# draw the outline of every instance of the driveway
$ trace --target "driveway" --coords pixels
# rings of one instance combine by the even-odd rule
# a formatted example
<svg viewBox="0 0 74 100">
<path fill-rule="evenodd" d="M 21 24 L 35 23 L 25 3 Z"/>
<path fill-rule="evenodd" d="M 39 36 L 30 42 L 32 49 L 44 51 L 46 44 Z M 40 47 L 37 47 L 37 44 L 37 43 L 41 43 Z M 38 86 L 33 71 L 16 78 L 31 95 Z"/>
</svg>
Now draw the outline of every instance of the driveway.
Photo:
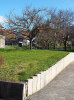
<svg viewBox="0 0 74 100">
<path fill-rule="evenodd" d="M 44 88 L 38 92 L 34 94 L 33 95 L 28 97 L 26 100 L 74 100 L 74 62 L 72 62 L 72 63 L 68 65 L 66 69 L 63 71 L 52 81 Z"/>
</svg>

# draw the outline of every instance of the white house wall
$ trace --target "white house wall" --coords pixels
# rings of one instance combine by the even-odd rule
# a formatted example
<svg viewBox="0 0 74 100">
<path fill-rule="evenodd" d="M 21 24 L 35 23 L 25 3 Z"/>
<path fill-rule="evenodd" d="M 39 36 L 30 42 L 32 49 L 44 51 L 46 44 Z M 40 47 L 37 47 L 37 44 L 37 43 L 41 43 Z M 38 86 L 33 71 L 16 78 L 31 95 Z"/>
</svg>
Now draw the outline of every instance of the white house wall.
<svg viewBox="0 0 74 100">
<path fill-rule="evenodd" d="M 0 35 L 0 48 L 5 48 L 5 36 Z"/>
</svg>

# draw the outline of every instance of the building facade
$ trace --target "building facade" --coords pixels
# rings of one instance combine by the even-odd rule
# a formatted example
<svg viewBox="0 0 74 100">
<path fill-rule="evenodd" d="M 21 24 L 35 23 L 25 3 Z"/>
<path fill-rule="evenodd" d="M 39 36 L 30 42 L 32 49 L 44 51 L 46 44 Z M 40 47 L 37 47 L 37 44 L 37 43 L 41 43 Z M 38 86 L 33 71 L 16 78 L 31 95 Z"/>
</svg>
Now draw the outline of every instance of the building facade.
<svg viewBox="0 0 74 100">
<path fill-rule="evenodd" d="M 5 48 L 5 36 L 1 35 L 0 36 L 0 48 Z"/>
</svg>

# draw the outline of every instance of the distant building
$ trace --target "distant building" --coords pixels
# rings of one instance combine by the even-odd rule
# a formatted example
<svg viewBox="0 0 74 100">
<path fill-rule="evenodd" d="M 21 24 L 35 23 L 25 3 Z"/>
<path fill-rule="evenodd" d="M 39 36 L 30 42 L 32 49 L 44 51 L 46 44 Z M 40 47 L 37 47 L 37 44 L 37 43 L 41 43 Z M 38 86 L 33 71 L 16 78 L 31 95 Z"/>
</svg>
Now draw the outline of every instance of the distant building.
<svg viewBox="0 0 74 100">
<path fill-rule="evenodd" d="M 20 33 L 16 36 L 16 40 L 18 41 L 19 46 L 25 45 L 29 45 L 30 42 L 29 39 L 28 35 Z"/>
<path fill-rule="evenodd" d="M 0 48 L 5 48 L 5 36 L 1 35 L 0 36 Z"/>
<path fill-rule="evenodd" d="M 29 37 L 29 33 L 26 31 L 20 30 L 20 32 L 13 31 L 8 29 L 5 29 L 0 23 L 0 48 L 4 48 L 5 46 L 4 47 L 5 43 L 7 45 L 19 45 L 20 46 L 25 45 L 29 45 L 30 44 Z M 2 43 L 3 43 L 3 44 L 2 45 Z"/>
</svg>

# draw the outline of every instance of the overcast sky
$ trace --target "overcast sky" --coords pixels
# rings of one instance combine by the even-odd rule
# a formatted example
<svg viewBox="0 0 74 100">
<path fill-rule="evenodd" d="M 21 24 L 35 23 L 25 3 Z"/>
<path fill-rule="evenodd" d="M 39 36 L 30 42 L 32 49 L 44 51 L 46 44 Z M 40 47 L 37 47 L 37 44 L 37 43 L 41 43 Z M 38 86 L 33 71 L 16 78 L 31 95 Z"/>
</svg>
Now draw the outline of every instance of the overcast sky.
<svg viewBox="0 0 74 100">
<path fill-rule="evenodd" d="M 6 19 L 6 17 L 11 10 L 14 10 L 16 14 L 19 14 L 20 15 L 22 11 L 23 8 L 24 10 L 24 7 L 29 6 L 29 5 L 33 7 L 34 8 L 50 8 L 65 9 L 72 9 L 74 12 L 74 0 L 0 0 L 0 23 L 3 23 L 4 21 L 7 22 Z"/>
</svg>

